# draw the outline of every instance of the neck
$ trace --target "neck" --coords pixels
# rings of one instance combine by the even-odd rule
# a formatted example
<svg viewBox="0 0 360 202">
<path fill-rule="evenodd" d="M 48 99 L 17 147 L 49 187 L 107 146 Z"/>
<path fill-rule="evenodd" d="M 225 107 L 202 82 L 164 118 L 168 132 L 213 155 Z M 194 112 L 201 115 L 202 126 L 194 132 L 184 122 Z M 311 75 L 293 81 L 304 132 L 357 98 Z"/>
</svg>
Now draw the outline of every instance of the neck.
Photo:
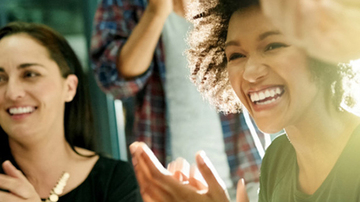
<svg viewBox="0 0 360 202">
<path fill-rule="evenodd" d="M 74 158 L 77 154 L 72 150 L 69 144 L 65 140 L 64 136 L 59 135 L 55 135 L 51 138 L 59 137 L 56 141 L 52 140 L 50 141 L 47 139 L 28 145 L 21 144 L 10 139 L 9 142 L 12 154 L 16 162 L 21 170 L 25 175 L 29 181 L 35 188 L 39 195 L 44 198 L 48 196 L 49 192 L 53 187 L 56 183 L 59 178 L 64 171 L 68 171 L 69 166 Z"/>
<path fill-rule="evenodd" d="M 356 126 L 360 123 L 360 119 L 354 115 L 346 111 L 342 112 L 334 110 L 328 113 L 317 113 L 311 114 L 312 118 L 306 119 L 302 122 L 285 128 L 287 134 L 290 140 L 296 151 L 298 156 L 306 156 L 306 158 L 310 160 L 316 154 L 324 153 L 324 155 L 327 155 L 338 150 L 342 151 L 342 145 L 344 147 Z"/>
<path fill-rule="evenodd" d="M 310 194 L 314 193 L 326 178 L 335 164 L 347 143 L 352 133 L 356 127 L 360 122 L 360 118 L 346 111 L 342 112 L 335 109 L 331 109 L 333 110 L 313 111 L 309 113 L 307 118 L 303 118 L 304 121 L 300 122 L 295 125 L 290 126 L 285 129 L 289 139 L 294 147 L 296 152 L 299 169 L 299 179 L 300 185 L 305 193 Z"/>
</svg>

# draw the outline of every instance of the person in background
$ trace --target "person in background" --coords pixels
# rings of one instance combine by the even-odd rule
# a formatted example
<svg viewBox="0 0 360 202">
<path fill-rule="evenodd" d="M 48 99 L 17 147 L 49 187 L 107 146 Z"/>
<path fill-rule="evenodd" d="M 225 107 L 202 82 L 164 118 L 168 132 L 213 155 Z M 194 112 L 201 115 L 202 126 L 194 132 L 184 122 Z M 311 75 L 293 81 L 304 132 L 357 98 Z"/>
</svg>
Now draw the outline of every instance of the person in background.
<svg viewBox="0 0 360 202">
<path fill-rule="evenodd" d="M 259 171 L 265 141 L 264 136 L 251 122 L 246 112 L 235 114 L 218 113 L 205 102 L 189 78 L 188 64 L 184 52 L 188 47 L 185 41 L 191 23 L 185 20 L 187 0 L 164 1 L 160 0 L 138 1 L 125 0 L 115 1 L 104 0 L 100 3 L 95 15 L 93 36 L 91 46 L 91 56 L 94 70 L 99 86 L 107 93 L 111 93 L 115 99 L 120 99 L 126 102 L 129 98 L 135 100 L 134 105 L 135 109 L 134 118 L 133 132 L 127 142 L 142 141 L 146 142 L 163 165 L 180 156 L 192 161 L 195 152 L 202 148 L 212 158 L 215 166 L 219 171 L 228 188 L 234 187 L 239 178 L 245 178 L 251 196 L 257 198 Z"/>
<path fill-rule="evenodd" d="M 324 62 L 315 58 L 300 47 L 292 44 L 290 39 L 279 30 L 262 12 L 259 1 L 255 0 L 242 1 L 234 0 L 200 0 L 196 8 L 201 12 L 192 19 L 195 26 L 190 38 L 189 63 L 195 84 L 199 86 L 203 94 L 217 104 L 221 110 L 228 111 L 247 109 L 261 131 L 272 133 L 284 128 L 286 133 L 276 138 L 267 149 L 261 168 L 259 201 L 290 202 L 307 201 L 311 202 L 330 201 L 345 201 L 354 202 L 359 200 L 360 186 L 359 168 L 360 163 L 360 118 L 347 109 L 357 103 L 350 91 L 358 92 L 359 84 L 354 78 L 358 73 L 349 65 L 335 65 L 331 62 Z M 188 180 L 180 182 L 162 167 L 145 144 L 136 142 L 130 146 L 134 160 L 135 171 L 145 201 L 190 201 L 194 202 L 229 201 L 224 187 L 205 152 L 199 152 L 196 157 L 198 167 L 208 186 L 201 182 L 195 172 Z M 238 202 L 248 201 L 243 180 L 239 181 L 237 197 Z M 353 89 L 348 89 L 348 82 L 355 84 Z"/>
<path fill-rule="evenodd" d="M 356 0 L 293 0 L 289 1 L 271 0 L 261 0 L 261 6 L 264 13 L 272 22 L 276 26 L 290 39 L 292 43 L 304 49 L 312 56 L 321 60 L 333 63 L 347 63 L 351 60 L 355 60 L 360 59 L 360 1 Z"/>
<path fill-rule="evenodd" d="M 110 159 L 94 152 L 92 115 L 86 87 L 86 83 L 79 60 L 67 42 L 64 37 L 45 25 L 21 22 L 12 22 L 0 29 L 0 161 L 2 165 L 0 172 L 0 201 L 14 202 L 19 201 L 38 202 L 42 201 L 83 202 L 98 201 L 117 202 L 142 201 L 132 166 L 126 162 Z"/>
</svg>

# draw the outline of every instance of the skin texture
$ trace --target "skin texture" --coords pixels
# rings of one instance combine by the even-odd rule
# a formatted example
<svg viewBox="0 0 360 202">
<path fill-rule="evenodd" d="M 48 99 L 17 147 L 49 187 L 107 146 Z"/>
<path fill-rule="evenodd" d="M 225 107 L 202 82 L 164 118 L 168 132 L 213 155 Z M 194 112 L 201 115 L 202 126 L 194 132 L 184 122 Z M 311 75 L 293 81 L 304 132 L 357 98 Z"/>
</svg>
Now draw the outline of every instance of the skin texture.
<svg viewBox="0 0 360 202">
<path fill-rule="evenodd" d="M 63 131 L 63 124 L 62 117 L 57 114 L 62 114 L 64 110 L 64 102 L 71 101 L 76 92 L 74 88 L 70 90 L 67 83 L 73 82 L 77 82 L 76 78 L 70 77 L 68 81 L 59 77 L 60 72 L 56 63 L 48 58 L 46 49 L 40 46 L 33 40 L 29 38 L 13 36 L 14 37 L 4 38 L 1 42 L 1 51 L 0 66 L 4 70 L 1 74 L 0 101 L 0 105 L 2 109 L 0 113 L 1 124 L 4 130 L 12 137 L 20 139 L 35 133 L 40 134 L 46 134 L 51 128 L 56 127 L 59 131 Z M 29 106 L 37 109 L 31 114 L 31 118 L 15 120 L 6 110 L 10 107 L 15 107 L 18 106 Z M 31 64 L 40 64 L 38 65 L 32 65 L 22 68 L 17 68 L 23 64 Z M 22 43 L 31 48 L 23 49 Z M 37 124 L 40 127 L 32 127 Z M 45 123 L 40 125 L 37 122 Z M 33 140 L 39 141 L 34 138 Z"/>
<path fill-rule="evenodd" d="M 139 22 L 132 32 L 125 44 L 124 47 L 120 50 L 117 62 L 117 68 L 120 76 L 127 78 L 132 78 L 138 76 L 142 74 L 148 69 L 153 58 L 155 47 L 158 42 L 165 22 L 169 14 L 173 11 L 184 18 L 186 8 L 187 0 L 149 0 L 149 3 L 145 10 L 145 11 Z"/>
<path fill-rule="evenodd" d="M 359 1 L 353 0 L 344 1 L 340 0 L 294 0 L 290 1 L 276 0 L 261 0 L 262 8 L 264 12 L 281 31 L 288 36 L 292 43 L 303 48 L 312 56 L 322 60 L 335 63 L 342 62 L 346 62 L 360 58 L 360 41 L 359 37 L 360 31 L 360 26 L 358 22 L 360 21 L 360 5 Z"/>
<path fill-rule="evenodd" d="M 259 128 L 263 131 L 268 133 L 275 132 L 285 128 L 288 137 L 296 152 L 299 169 L 299 187 L 305 194 L 313 194 L 324 181 L 338 159 L 355 127 L 360 124 L 360 118 L 346 111 L 341 111 L 331 104 L 331 100 L 325 99 L 325 90 L 313 79 L 308 64 L 308 55 L 302 48 L 291 44 L 291 40 L 281 33 L 262 12 L 260 8 L 255 6 L 235 12 L 230 19 L 225 50 L 226 54 L 228 75 L 233 89 L 240 100 L 247 109 Z M 197 156 L 197 164 L 202 175 L 209 186 L 208 190 L 204 190 L 205 196 L 200 197 L 186 185 L 173 182 L 174 178 L 163 172 L 157 161 L 144 145 L 131 147 L 137 177 L 146 201 L 189 201 L 189 195 L 192 201 L 211 201 L 215 198 L 219 201 L 228 201 L 221 190 L 221 183 L 216 178 L 214 172 L 205 172 L 208 165 L 204 167 L 201 161 L 201 156 Z M 250 100 L 249 94 L 263 90 L 270 87 L 280 87 L 282 92 L 276 101 L 269 104 L 258 105 Z M 247 201 L 243 183 L 239 181 L 237 201 Z"/>
<path fill-rule="evenodd" d="M 11 152 L 21 171 L 12 166 L 8 160 L 2 164 L 5 174 L 0 174 L 0 188 L 11 192 L 0 191 L 0 201 L 9 201 L 16 202 L 24 201 L 39 202 L 40 198 L 47 198 L 50 192 L 64 171 L 69 172 L 71 176 L 64 190 L 64 194 L 78 186 L 86 178 L 92 167 L 96 162 L 99 156 L 87 157 L 81 156 L 75 153 L 65 139 L 64 130 L 64 111 L 65 103 L 72 101 L 75 95 L 78 82 L 77 76 L 71 74 L 65 78 L 61 77 L 59 66 L 50 57 L 46 48 L 41 45 L 27 34 L 15 34 L 0 39 L 0 124 L 8 136 Z M 30 113 L 23 113 L 16 115 L 9 113 L 9 109 L 16 107 L 29 107 L 33 109 Z M 78 152 L 84 155 L 93 155 L 94 153 L 88 150 L 77 148 Z"/>
<path fill-rule="evenodd" d="M 283 35 L 262 15 L 256 6 L 243 12 L 235 12 L 230 21 L 225 50 L 228 62 L 227 66 L 229 74 L 229 79 L 235 92 L 256 122 L 259 128 L 265 132 L 272 133 L 279 131 L 287 125 L 292 124 L 301 118 L 303 111 L 308 109 L 313 105 L 314 101 L 320 99 L 317 87 L 315 82 L 311 80 L 310 72 L 308 69 L 306 57 L 305 53 L 297 47 L 290 44 L 288 39 Z M 272 105 L 257 105 L 250 101 L 249 92 L 255 92 L 277 86 L 285 90 L 281 97 Z M 259 40 L 260 35 L 273 32 L 274 33 L 264 37 Z M 237 29 L 237 27 L 243 27 L 243 29 Z"/>
<path fill-rule="evenodd" d="M 194 201 L 199 202 L 210 202 L 229 201 L 224 183 L 219 177 L 210 161 L 204 152 L 199 152 L 196 156 L 197 167 L 205 180 L 208 186 L 204 187 L 204 185 L 198 186 L 197 183 L 201 183 L 191 175 L 187 182 L 184 182 L 187 180 L 178 180 L 176 176 L 178 174 L 171 173 L 163 167 L 149 148 L 144 143 L 138 142 L 134 142 L 130 147 L 136 176 L 139 183 L 142 196 L 145 202 L 190 202 Z M 238 193 L 242 193 L 241 198 L 238 198 L 238 202 L 244 202 L 249 200 L 247 200 L 245 185 L 238 187 Z"/>
<path fill-rule="evenodd" d="M 340 155 L 354 129 L 360 122 L 358 117 L 346 111 L 338 111 L 335 106 L 330 105 L 331 101 L 325 98 L 324 89 L 313 80 L 307 62 L 305 53 L 298 46 L 291 46 L 289 41 L 283 34 L 272 34 L 260 40 L 262 34 L 275 29 L 275 33 L 279 33 L 257 6 L 240 12 L 236 12 L 231 18 L 227 40 L 226 54 L 228 62 L 229 79 L 235 92 L 249 112 L 258 126 L 262 131 L 270 133 L 284 128 L 291 143 L 294 147 L 297 155 L 297 161 L 299 168 L 299 181 L 301 190 L 307 194 L 312 194 L 319 188 L 330 172 Z M 265 89 L 274 86 L 279 86 L 283 89 L 283 93 L 274 103 L 259 105 L 250 101 L 249 92 Z M 243 27 L 241 32 L 235 29 L 235 25 Z"/>
</svg>

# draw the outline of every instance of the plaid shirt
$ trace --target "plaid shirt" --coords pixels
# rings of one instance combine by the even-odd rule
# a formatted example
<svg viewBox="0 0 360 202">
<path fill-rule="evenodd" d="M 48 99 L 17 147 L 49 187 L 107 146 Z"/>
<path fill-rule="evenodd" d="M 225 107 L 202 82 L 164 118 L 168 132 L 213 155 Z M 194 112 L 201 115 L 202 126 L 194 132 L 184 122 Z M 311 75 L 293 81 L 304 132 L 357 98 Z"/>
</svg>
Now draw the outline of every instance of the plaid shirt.
<svg viewBox="0 0 360 202">
<path fill-rule="evenodd" d="M 164 91 L 165 75 L 164 53 L 161 39 L 156 48 L 153 60 L 147 71 L 142 75 L 132 80 L 126 80 L 119 75 L 116 66 L 116 61 L 119 51 L 124 44 L 141 17 L 147 4 L 147 0 L 102 0 L 95 15 L 93 33 L 91 47 L 91 54 L 92 66 L 94 70 L 98 84 L 104 92 L 111 93 L 117 99 L 125 99 L 131 97 L 136 97 L 134 128 L 133 134 L 133 140 L 142 141 L 146 143 L 152 150 L 162 163 L 165 163 L 166 157 L 166 138 L 169 132 L 166 119 L 166 107 Z M 261 157 L 255 145 L 254 139 L 242 114 L 231 114 L 225 115 L 220 113 L 221 124 L 222 126 L 226 151 L 232 179 L 235 184 L 240 177 L 244 178 L 248 182 L 257 182 L 259 179 L 259 170 L 261 162 Z M 264 144 L 264 135 L 256 129 L 259 140 Z"/>
</svg>

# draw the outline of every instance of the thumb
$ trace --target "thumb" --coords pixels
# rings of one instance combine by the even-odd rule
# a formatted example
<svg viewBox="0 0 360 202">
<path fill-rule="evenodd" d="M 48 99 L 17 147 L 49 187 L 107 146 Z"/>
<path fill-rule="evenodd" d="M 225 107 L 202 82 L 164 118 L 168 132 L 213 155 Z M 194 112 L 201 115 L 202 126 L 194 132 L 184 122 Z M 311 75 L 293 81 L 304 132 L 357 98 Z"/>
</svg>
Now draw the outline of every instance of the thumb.
<svg viewBox="0 0 360 202">
<path fill-rule="evenodd" d="M 238 182 L 237 186 L 236 201 L 237 202 L 249 202 L 248 195 L 247 195 L 245 183 L 243 178 L 241 178 Z"/>
</svg>

